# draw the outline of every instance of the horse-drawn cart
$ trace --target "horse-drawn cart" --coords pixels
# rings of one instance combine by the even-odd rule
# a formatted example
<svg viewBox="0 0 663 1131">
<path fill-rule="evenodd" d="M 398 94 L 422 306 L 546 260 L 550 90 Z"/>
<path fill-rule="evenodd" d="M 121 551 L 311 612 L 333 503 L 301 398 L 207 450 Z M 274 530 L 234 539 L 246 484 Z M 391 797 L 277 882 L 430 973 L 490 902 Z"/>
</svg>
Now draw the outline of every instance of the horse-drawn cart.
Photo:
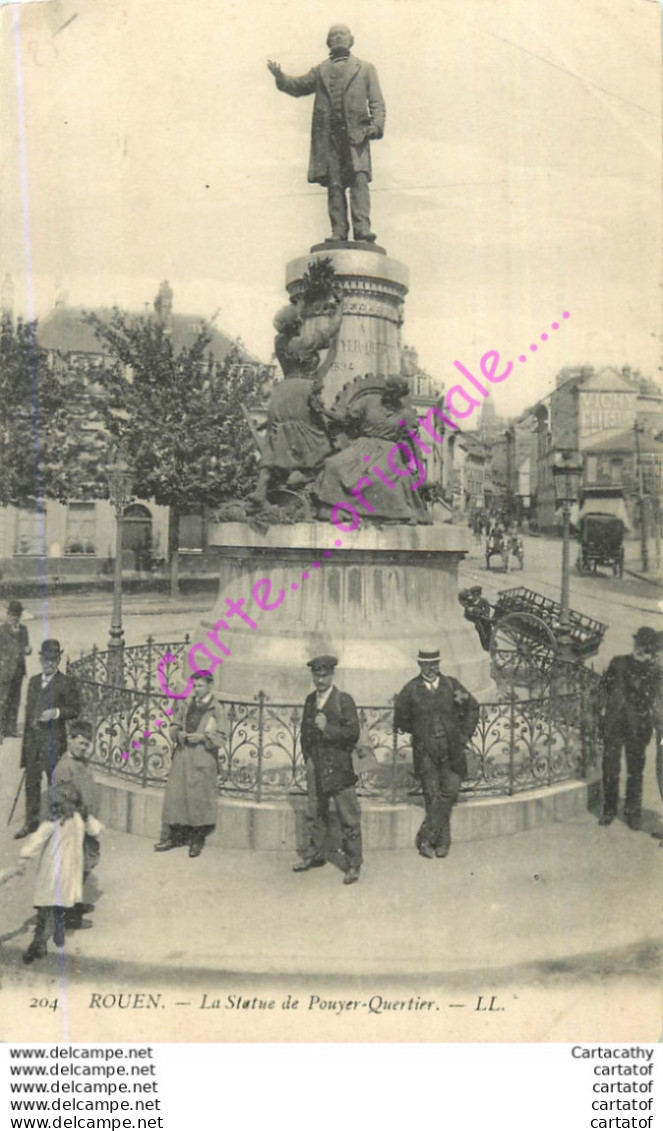
<svg viewBox="0 0 663 1131">
<path fill-rule="evenodd" d="M 482 597 L 478 586 L 459 595 L 467 619 L 475 623 L 483 648 L 490 651 L 492 676 L 499 682 L 531 690 L 550 681 L 558 651 L 558 640 L 564 631 L 561 621 L 561 604 L 522 586 L 500 592 L 494 606 Z M 570 609 L 570 635 L 578 665 L 597 653 L 604 636 L 607 625 Z"/>
<path fill-rule="evenodd" d="M 591 572 L 596 573 L 599 566 L 606 566 L 612 569 L 614 576 L 622 578 L 624 569 L 624 535 L 630 528 L 623 488 L 586 488 L 583 492 L 579 521 L 579 552 L 577 567 L 579 573 Z"/>
<path fill-rule="evenodd" d="M 507 536 L 500 527 L 496 527 L 487 535 L 485 545 L 485 559 L 486 569 L 490 571 L 491 565 L 491 558 L 498 557 L 501 559 L 501 566 L 504 572 L 508 572 L 508 551 Z"/>
</svg>

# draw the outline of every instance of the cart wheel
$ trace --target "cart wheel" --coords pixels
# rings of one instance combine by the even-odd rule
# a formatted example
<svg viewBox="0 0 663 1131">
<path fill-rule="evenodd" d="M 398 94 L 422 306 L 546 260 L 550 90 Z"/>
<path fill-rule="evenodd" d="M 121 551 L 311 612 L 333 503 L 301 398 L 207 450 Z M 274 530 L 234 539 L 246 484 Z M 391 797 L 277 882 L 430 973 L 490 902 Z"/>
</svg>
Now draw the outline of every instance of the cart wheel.
<svg viewBox="0 0 663 1131">
<path fill-rule="evenodd" d="M 622 578 L 624 573 L 624 552 L 623 547 L 620 554 L 619 565 L 619 572 L 618 574 L 619 578 Z"/>
<path fill-rule="evenodd" d="M 490 644 L 491 662 L 491 674 L 496 681 L 512 688 L 526 688 L 533 692 L 541 692 L 550 679 L 557 651 L 557 643 L 552 632 L 541 618 L 526 612 L 517 612 L 501 617 L 494 629 Z"/>
</svg>

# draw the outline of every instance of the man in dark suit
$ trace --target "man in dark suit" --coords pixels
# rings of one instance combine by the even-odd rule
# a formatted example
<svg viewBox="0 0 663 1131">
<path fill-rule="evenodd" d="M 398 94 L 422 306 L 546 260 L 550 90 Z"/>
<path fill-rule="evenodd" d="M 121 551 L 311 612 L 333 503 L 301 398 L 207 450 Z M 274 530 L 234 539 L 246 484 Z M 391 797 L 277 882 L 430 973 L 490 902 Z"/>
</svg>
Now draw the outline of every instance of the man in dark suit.
<svg viewBox="0 0 663 1131">
<path fill-rule="evenodd" d="M 309 662 L 315 689 L 305 700 L 301 731 L 301 743 L 307 778 L 307 810 L 308 844 L 304 857 L 294 868 L 294 872 L 303 872 L 326 864 L 325 844 L 328 831 L 330 799 L 334 802 L 341 826 L 343 848 L 347 863 L 344 884 L 352 884 L 358 880 L 362 861 L 361 813 L 355 790 L 357 779 L 352 762 L 352 751 L 358 742 L 360 729 L 356 706 L 350 695 L 339 691 L 333 682 L 337 658 L 323 654 Z"/>
<path fill-rule="evenodd" d="M 14 835 L 17 840 L 28 835 L 38 827 L 40 817 L 42 772 L 50 783 L 55 765 L 67 747 L 66 721 L 77 717 L 80 712 L 79 692 L 75 681 L 58 670 L 62 654 L 59 641 L 52 639 L 43 641 L 40 651 L 42 674 L 33 676 L 28 685 L 24 733 L 22 745 L 21 767 L 25 769 L 26 815 L 24 827 Z"/>
<path fill-rule="evenodd" d="M 632 654 L 613 657 L 601 680 L 601 717 L 604 740 L 604 750 L 602 763 L 603 801 L 599 824 L 605 826 L 610 825 L 617 815 L 621 756 L 622 746 L 625 752 L 627 776 L 624 815 L 629 828 L 637 832 L 642 826 L 642 795 L 645 754 L 658 713 L 657 705 L 660 699 L 661 670 L 656 662 L 658 647 L 658 632 L 647 626 L 637 629 Z"/>
<path fill-rule="evenodd" d="M 348 236 L 348 219 L 345 192 L 349 187 L 354 239 L 375 242 L 376 236 L 370 231 L 370 198 L 369 185 L 372 173 L 369 141 L 383 137 L 386 113 L 376 70 L 371 64 L 358 59 L 350 54 L 354 39 L 348 27 L 335 24 L 328 33 L 327 42 L 331 57 L 299 78 L 284 75 L 279 64 L 269 60 L 268 67 L 275 78 L 278 89 L 294 97 L 315 94 L 313 113 L 308 182 L 326 185 L 328 193 L 328 209 L 332 230 L 332 240 L 346 240 Z"/>
<path fill-rule="evenodd" d="M 20 621 L 23 611 L 21 601 L 13 600 L 8 603 L 5 622 L 0 625 L 0 743 L 4 736 L 15 736 L 17 731 L 17 720 L 22 684 L 26 674 L 25 657 L 31 653 L 27 629 Z"/>
<path fill-rule="evenodd" d="M 396 698 L 393 729 L 412 734 L 414 774 L 421 781 L 425 806 L 425 818 L 417 835 L 416 844 L 421 855 L 427 858 L 447 857 L 451 843 L 450 826 L 451 809 L 458 797 L 461 783 L 467 772 L 464 748 L 475 730 L 479 716 L 479 704 L 458 680 L 441 674 L 439 650 L 420 650 L 417 658 L 421 674 L 406 684 Z"/>
</svg>

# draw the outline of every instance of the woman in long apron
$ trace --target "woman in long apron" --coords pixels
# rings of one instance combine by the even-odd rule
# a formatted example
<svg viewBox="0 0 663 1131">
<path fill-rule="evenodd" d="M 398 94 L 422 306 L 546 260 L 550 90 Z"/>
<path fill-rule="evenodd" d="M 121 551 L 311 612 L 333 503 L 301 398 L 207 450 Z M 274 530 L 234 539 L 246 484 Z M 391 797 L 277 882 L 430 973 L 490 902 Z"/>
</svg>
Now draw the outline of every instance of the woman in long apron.
<svg viewBox="0 0 663 1131">
<path fill-rule="evenodd" d="M 189 844 L 189 857 L 196 857 L 201 854 L 207 836 L 216 826 L 217 802 L 218 750 L 227 731 L 225 715 L 213 692 L 213 675 L 209 672 L 194 673 L 193 695 L 191 699 L 178 702 L 171 726 L 173 741 L 172 765 L 164 797 L 162 827 L 166 832 L 155 846 L 155 851 L 165 851 Z"/>
</svg>

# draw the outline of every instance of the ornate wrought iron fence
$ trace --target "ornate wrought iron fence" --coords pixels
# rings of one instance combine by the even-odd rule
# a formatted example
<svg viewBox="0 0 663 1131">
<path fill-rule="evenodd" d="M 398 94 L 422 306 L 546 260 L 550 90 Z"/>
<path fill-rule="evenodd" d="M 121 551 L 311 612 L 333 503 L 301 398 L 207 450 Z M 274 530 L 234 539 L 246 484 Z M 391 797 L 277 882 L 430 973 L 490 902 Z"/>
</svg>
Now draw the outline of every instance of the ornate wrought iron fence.
<svg viewBox="0 0 663 1131">
<path fill-rule="evenodd" d="M 481 704 L 478 726 L 468 748 L 468 776 L 462 787 L 466 796 L 509 795 L 586 776 L 597 760 L 598 742 L 596 702 L 598 678 L 590 669 L 573 667 L 549 684 L 545 697 L 521 699 L 504 691 L 501 699 Z M 162 693 L 157 677 L 157 665 L 167 651 L 177 657 L 171 664 L 182 663 L 189 640 L 159 644 L 149 637 L 145 645 L 124 649 L 124 687 L 110 686 L 106 653 L 95 650 L 69 665 L 69 673 L 79 681 L 83 713 L 93 722 L 95 737 L 92 765 L 99 770 L 140 786 L 164 786 L 170 769 L 171 742 L 166 708 L 173 703 Z M 219 793 L 261 801 L 305 792 L 305 776 L 300 744 L 302 705 L 273 702 L 260 690 L 253 700 L 242 702 L 219 697 L 227 712 L 228 734 L 219 754 Z M 410 737 L 392 731 L 393 702 L 380 706 L 359 706 L 359 714 L 373 748 L 358 765 L 360 795 L 393 803 L 419 792 L 412 770 Z"/>
</svg>

